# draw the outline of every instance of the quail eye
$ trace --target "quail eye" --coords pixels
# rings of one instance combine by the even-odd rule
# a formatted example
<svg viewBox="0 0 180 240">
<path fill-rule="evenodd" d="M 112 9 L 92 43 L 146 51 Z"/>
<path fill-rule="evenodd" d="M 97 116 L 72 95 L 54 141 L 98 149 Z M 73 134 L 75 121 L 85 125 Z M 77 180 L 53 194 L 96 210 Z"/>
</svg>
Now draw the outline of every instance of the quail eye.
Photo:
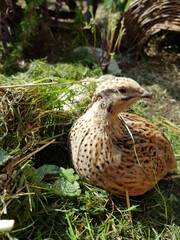
<svg viewBox="0 0 180 240">
<path fill-rule="evenodd" d="M 118 89 L 119 93 L 122 93 L 123 94 L 127 92 L 128 91 L 124 88 L 120 88 Z"/>
</svg>

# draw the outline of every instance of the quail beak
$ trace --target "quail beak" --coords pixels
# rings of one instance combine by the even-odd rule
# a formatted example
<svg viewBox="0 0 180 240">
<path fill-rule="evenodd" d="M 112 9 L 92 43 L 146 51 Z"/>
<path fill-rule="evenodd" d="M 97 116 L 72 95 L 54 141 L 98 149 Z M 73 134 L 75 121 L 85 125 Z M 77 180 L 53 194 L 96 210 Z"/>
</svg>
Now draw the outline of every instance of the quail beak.
<svg viewBox="0 0 180 240">
<path fill-rule="evenodd" d="M 125 100 L 126 101 L 132 99 L 136 98 L 134 99 L 148 98 L 148 99 L 151 98 L 152 94 L 151 96 L 151 93 L 150 93 L 145 90 L 141 88 L 141 89 L 136 92 L 128 94 L 129 95 L 123 98 L 121 98 L 121 100 Z"/>
<path fill-rule="evenodd" d="M 145 90 L 144 91 L 140 96 L 142 98 L 146 98 L 150 99 L 152 96 L 153 95 Z"/>
</svg>

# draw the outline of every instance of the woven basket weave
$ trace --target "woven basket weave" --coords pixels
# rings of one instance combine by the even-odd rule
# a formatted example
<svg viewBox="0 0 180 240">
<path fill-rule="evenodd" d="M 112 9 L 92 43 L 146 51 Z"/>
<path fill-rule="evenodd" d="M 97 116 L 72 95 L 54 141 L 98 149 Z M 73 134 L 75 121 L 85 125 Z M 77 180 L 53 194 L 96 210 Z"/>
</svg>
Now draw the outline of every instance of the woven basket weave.
<svg viewBox="0 0 180 240">
<path fill-rule="evenodd" d="M 132 0 L 131 4 L 123 16 L 125 18 L 124 21 L 126 32 L 122 40 L 120 49 L 128 49 L 135 48 L 144 44 L 149 40 L 150 36 L 162 30 L 168 30 L 173 31 L 180 32 L 180 0 Z M 115 36 L 115 40 L 117 38 L 120 27 L 120 21 L 119 21 Z M 117 52 L 121 51 L 117 48 Z"/>
</svg>

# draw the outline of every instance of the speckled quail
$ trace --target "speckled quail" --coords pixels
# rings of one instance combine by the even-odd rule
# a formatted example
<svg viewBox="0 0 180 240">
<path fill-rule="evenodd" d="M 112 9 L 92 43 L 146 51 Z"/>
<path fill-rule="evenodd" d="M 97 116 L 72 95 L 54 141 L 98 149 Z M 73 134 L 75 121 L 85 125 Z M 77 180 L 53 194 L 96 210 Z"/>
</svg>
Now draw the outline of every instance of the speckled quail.
<svg viewBox="0 0 180 240">
<path fill-rule="evenodd" d="M 69 149 L 71 160 L 76 171 L 85 181 L 103 188 L 115 195 L 120 196 L 125 195 L 127 189 L 130 196 L 135 196 L 143 194 L 149 190 L 172 169 L 176 168 L 177 164 L 170 143 L 162 132 L 151 123 L 141 117 L 131 114 L 125 112 L 138 100 L 144 98 L 150 98 L 151 95 L 145 90 L 135 81 L 129 78 L 121 77 L 116 77 L 101 83 L 95 92 L 90 106 L 86 113 L 79 118 L 72 127 L 69 136 Z"/>
</svg>

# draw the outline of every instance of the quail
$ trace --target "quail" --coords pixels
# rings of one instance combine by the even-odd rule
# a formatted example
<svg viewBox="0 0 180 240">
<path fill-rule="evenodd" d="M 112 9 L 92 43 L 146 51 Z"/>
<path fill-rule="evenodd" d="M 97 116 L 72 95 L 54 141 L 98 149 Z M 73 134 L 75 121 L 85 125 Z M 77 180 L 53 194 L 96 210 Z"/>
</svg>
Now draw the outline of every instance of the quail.
<svg viewBox="0 0 180 240">
<path fill-rule="evenodd" d="M 70 131 L 68 139 L 68 144 L 71 161 L 76 171 L 82 179 L 92 184 L 105 189 L 116 196 L 125 196 L 127 190 L 130 196 L 136 196 L 141 195 L 153 188 L 157 183 L 161 179 L 169 172 L 178 166 L 171 146 L 165 135 L 155 126 L 144 118 L 125 112 L 137 101 L 146 98 L 150 98 L 152 95 L 145 90 L 135 81 L 129 78 L 121 77 L 114 77 L 113 79 L 107 80 L 102 83 L 97 87 L 88 110 L 75 122 Z"/>
</svg>

